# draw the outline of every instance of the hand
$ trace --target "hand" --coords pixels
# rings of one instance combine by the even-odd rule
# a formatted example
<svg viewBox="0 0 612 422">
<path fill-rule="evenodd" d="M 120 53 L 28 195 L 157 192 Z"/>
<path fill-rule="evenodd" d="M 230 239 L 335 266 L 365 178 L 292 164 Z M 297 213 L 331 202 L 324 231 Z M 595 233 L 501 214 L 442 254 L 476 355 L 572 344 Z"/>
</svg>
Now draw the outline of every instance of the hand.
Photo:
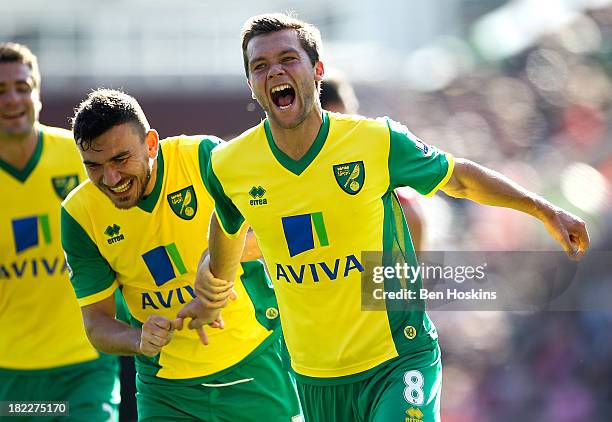
<svg viewBox="0 0 612 422">
<path fill-rule="evenodd" d="M 203 326 L 208 325 L 214 328 L 224 329 L 224 322 L 221 316 L 221 308 L 210 308 L 206 306 L 197 298 L 195 298 L 181 309 L 177 315 L 177 329 L 181 330 L 183 327 L 183 320 L 187 318 L 191 319 L 188 325 L 188 328 L 197 330 L 199 336 L 202 343 L 205 345 L 209 345 L 208 337 Z"/>
<path fill-rule="evenodd" d="M 581 259 L 588 248 L 590 241 L 585 222 L 578 217 L 560 208 L 554 207 L 547 212 L 542 220 L 546 228 L 553 238 L 558 241 L 571 259 L 577 261 Z"/>
<path fill-rule="evenodd" d="M 158 315 L 149 315 L 142 327 L 139 348 L 140 353 L 149 357 L 153 357 L 160 353 L 161 349 L 171 341 L 173 332 L 183 321 L 171 320 Z"/>
<path fill-rule="evenodd" d="M 195 291 L 197 296 L 207 308 L 222 308 L 226 306 L 229 300 L 236 300 L 238 296 L 233 288 L 234 283 L 214 277 L 210 269 L 210 259 L 207 255 L 198 268 L 195 281 Z"/>
</svg>

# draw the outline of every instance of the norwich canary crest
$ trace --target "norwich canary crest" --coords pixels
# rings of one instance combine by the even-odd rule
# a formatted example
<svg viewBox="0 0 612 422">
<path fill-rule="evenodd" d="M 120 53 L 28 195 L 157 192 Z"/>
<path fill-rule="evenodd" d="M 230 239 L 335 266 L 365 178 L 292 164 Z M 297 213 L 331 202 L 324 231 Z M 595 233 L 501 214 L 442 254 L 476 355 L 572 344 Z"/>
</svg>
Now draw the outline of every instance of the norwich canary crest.
<svg viewBox="0 0 612 422">
<path fill-rule="evenodd" d="M 79 185 L 78 175 L 74 174 L 72 175 L 68 175 L 62 176 L 52 177 L 52 184 L 55 192 L 62 200 L 66 198 L 71 191 Z"/>
<path fill-rule="evenodd" d="M 181 218 L 186 220 L 190 220 L 195 216 L 197 209 L 197 200 L 193 186 L 191 185 L 167 195 L 167 199 L 174 213 Z"/>
<path fill-rule="evenodd" d="M 353 162 L 336 165 L 333 166 L 334 176 L 339 186 L 347 193 L 351 195 L 355 195 L 362 189 L 365 179 L 365 169 L 363 161 L 356 161 L 358 162 Z"/>
</svg>

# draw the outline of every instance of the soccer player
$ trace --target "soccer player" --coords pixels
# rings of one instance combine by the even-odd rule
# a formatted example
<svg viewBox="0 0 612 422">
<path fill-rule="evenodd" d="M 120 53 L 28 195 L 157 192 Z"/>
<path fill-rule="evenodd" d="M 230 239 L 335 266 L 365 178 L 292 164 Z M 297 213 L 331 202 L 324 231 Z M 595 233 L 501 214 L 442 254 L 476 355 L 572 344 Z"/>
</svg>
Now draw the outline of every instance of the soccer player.
<svg viewBox="0 0 612 422">
<path fill-rule="evenodd" d="M 109 353 L 136 356 L 138 420 L 277 421 L 301 420 L 301 412 L 293 380 L 281 367 L 277 304 L 262 264 L 256 261 L 244 262 L 233 287 L 239 296 L 227 306 L 223 316 L 227 328 L 210 332 L 211 346 L 204 348 L 194 331 L 182 330 L 183 318 L 174 318 L 186 302 L 199 307 L 192 286 L 198 264 L 206 244 L 206 235 L 214 204 L 203 181 L 202 173 L 207 167 L 210 151 L 220 142 L 217 138 L 206 136 L 180 136 L 159 141 L 157 132 L 151 128 L 140 106 L 132 96 L 113 90 L 96 90 L 78 106 L 73 122 L 73 132 L 89 177 L 62 204 L 62 241 L 72 273 L 71 278 L 82 312 L 89 338 L 97 349 Z M 131 325 L 116 320 L 112 293 L 120 287 L 130 312 Z"/>
<path fill-rule="evenodd" d="M 328 111 L 346 114 L 357 114 L 359 103 L 351 85 L 345 76 L 339 72 L 331 70 L 332 72 L 327 71 L 324 81 L 322 81 L 320 93 L 320 100 L 322 109 Z M 418 203 L 417 195 L 414 190 L 408 187 L 399 187 L 395 191 L 407 223 L 413 245 L 415 250 L 419 251 L 423 250 L 425 231 L 425 226 L 422 207 Z"/>
<path fill-rule="evenodd" d="M 514 208 L 539 218 L 572 258 L 580 259 L 588 245 L 588 236 L 583 221 L 513 183 L 500 174 L 467 160 L 454 157 L 422 142 L 403 126 L 387 118 L 376 120 L 324 112 L 320 105 L 318 91 L 325 68 L 319 56 L 320 36 L 316 27 L 282 14 L 256 16 L 248 20 L 242 31 L 243 59 L 249 86 L 268 117 L 258 125 L 213 151 L 206 176 L 215 200 L 217 219 L 210 222 L 209 255 L 197 273 L 196 293 L 207 307 L 221 306 L 229 293 L 216 291 L 227 287 L 242 251 L 245 221 L 250 222 L 270 271 L 278 301 L 285 338 L 297 378 L 306 420 L 310 422 L 327 421 L 439 421 L 439 404 L 441 363 L 436 330 L 424 311 L 412 306 L 404 312 L 365 312 L 361 310 L 361 251 L 383 251 L 383 264 L 398 254 L 409 263 L 416 260 L 392 189 L 408 184 L 422 194 L 432 195 L 439 189 L 454 197 L 468 198 L 481 203 Z"/>
<path fill-rule="evenodd" d="M 0 309 L 0 401 L 22 402 L 27 401 L 68 401 L 71 420 L 104 421 L 116 419 L 119 400 L 118 363 L 116 357 L 100 355 L 88 341 L 75 295 L 70 283 L 60 240 L 60 203 L 86 176 L 70 132 L 62 129 L 45 126 L 39 123 L 41 79 L 36 58 L 26 46 L 13 43 L 0 43 L 0 186 L 6 203 L 0 210 Z"/>
</svg>

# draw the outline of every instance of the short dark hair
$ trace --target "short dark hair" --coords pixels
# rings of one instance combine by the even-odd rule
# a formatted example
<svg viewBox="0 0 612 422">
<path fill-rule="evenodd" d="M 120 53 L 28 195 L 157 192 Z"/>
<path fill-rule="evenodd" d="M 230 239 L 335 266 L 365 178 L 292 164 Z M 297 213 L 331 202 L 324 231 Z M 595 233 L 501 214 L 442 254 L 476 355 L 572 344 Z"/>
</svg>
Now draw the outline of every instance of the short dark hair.
<svg viewBox="0 0 612 422">
<path fill-rule="evenodd" d="M 10 42 L 2 42 L 0 45 L 0 63 L 10 63 L 15 62 L 25 64 L 30 68 L 36 89 L 40 89 L 41 79 L 37 58 L 26 45 Z"/>
<path fill-rule="evenodd" d="M 322 43 L 320 31 L 313 25 L 298 19 L 292 14 L 272 13 L 253 16 L 247 20 L 243 26 L 241 34 L 243 57 L 245 72 L 248 79 L 249 73 L 247 51 L 247 47 L 250 40 L 257 36 L 288 29 L 292 29 L 296 30 L 299 41 L 309 57 L 313 67 L 320 59 L 320 52 Z"/>
<path fill-rule="evenodd" d="M 92 141 L 113 127 L 126 123 L 132 123 L 141 135 L 143 142 L 150 127 L 143 111 L 135 98 L 121 91 L 101 88 L 94 91 L 75 109 L 75 114 L 72 120 L 73 135 L 76 142 L 83 151 L 91 147 Z"/>
</svg>

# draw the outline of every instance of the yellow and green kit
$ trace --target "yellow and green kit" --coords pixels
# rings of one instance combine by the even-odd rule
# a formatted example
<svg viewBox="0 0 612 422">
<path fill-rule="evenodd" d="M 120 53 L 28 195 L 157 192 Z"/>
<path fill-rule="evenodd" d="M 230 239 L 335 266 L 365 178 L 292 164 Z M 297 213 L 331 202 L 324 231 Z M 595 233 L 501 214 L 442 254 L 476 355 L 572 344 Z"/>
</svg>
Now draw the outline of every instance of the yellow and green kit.
<svg viewBox="0 0 612 422">
<path fill-rule="evenodd" d="M 65 130 L 37 124 L 38 139 L 32 156 L 24 168 L 18 169 L 0 159 L 0 183 L 6 204 L 0 208 L 0 272 L 0 358 L 0 401 L 49 400 L 70 400 L 72 415 L 86 417 L 90 420 L 108 420 L 109 414 L 115 416 L 118 403 L 118 363 L 115 357 L 101 356 L 88 341 L 76 297 L 68 278 L 68 273 L 60 238 L 60 202 L 87 177 L 71 133 Z"/>
<path fill-rule="evenodd" d="M 437 332 L 422 307 L 411 307 L 405 311 L 363 311 L 361 305 L 362 251 L 380 251 L 382 264 L 391 265 L 389 258 L 415 263 L 416 259 L 406 224 L 393 191 L 398 186 L 410 186 L 423 195 L 431 195 L 451 178 L 453 166 L 452 156 L 424 143 L 402 125 L 387 118 L 373 119 L 323 112 L 323 121 L 317 137 L 308 152 L 298 161 L 291 159 L 275 145 L 268 119 L 213 152 L 206 180 L 215 199 L 220 224 L 229 236 L 235 235 L 246 220 L 252 227 L 264 256 L 276 291 L 285 339 L 297 380 L 306 385 L 325 386 L 353 383 L 368 379 L 391 361 L 413 357 L 437 348 Z M 415 370 L 432 362 L 413 362 Z M 440 385 L 433 378 L 430 385 Z M 414 402 L 422 406 L 427 400 Z M 415 404 L 406 399 L 403 404 Z"/>
<path fill-rule="evenodd" d="M 207 168 L 211 150 L 221 141 L 217 138 L 202 136 L 181 136 L 161 140 L 157 160 L 156 180 L 153 192 L 129 210 L 118 209 L 91 181 L 82 184 L 62 204 L 62 240 L 71 272 L 71 279 L 80 305 L 85 306 L 103 300 L 120 288 L 129 310 L 131 326 L 140 327 L 152 313 L 173 320 L 181 308 L 194 298 L 193 282 L 202 253 L 207 249 L 207 234 L 214 203 L 203 182 L 201 169 Z M 224 315 L 225 329 L 208 329 L 210 346 L 202 345 L 196 332 L 185 329 L 174 333 L 171 342 L 155 357 L 136 356 L 136 367 L 139 383 L 139 413 L 154 415 L 176 412 L 176 416 L 199 417 L 198 409 L 177 405 L 178 388 L 195 386 L 226 387 L 226 394 L 230 394 L 235 381 L 264 403 L 272 397 L 263 378 L 256 383 L 243 376 L 249 372 L 249 362 L 268 350 L 279 341 L 280 334 L 276 299 L 261 262 L 253 261 L 242 264 L 236 283 L 238 299 L 230 303 Z M 272 417 L 289 417 L 301 413 L 291 378 L 285 371 L 280 377 L 278 393 L 286 400 L 269 404 Z M 160 396 L 168 398 L 168 403 L 149 401 L 151 385 Z M 242 392 L 242 400 L 247 403 L 249 395 Z M 249 409 L 253 416 L 257 414 L 256 409 Z"/>
</svg>

